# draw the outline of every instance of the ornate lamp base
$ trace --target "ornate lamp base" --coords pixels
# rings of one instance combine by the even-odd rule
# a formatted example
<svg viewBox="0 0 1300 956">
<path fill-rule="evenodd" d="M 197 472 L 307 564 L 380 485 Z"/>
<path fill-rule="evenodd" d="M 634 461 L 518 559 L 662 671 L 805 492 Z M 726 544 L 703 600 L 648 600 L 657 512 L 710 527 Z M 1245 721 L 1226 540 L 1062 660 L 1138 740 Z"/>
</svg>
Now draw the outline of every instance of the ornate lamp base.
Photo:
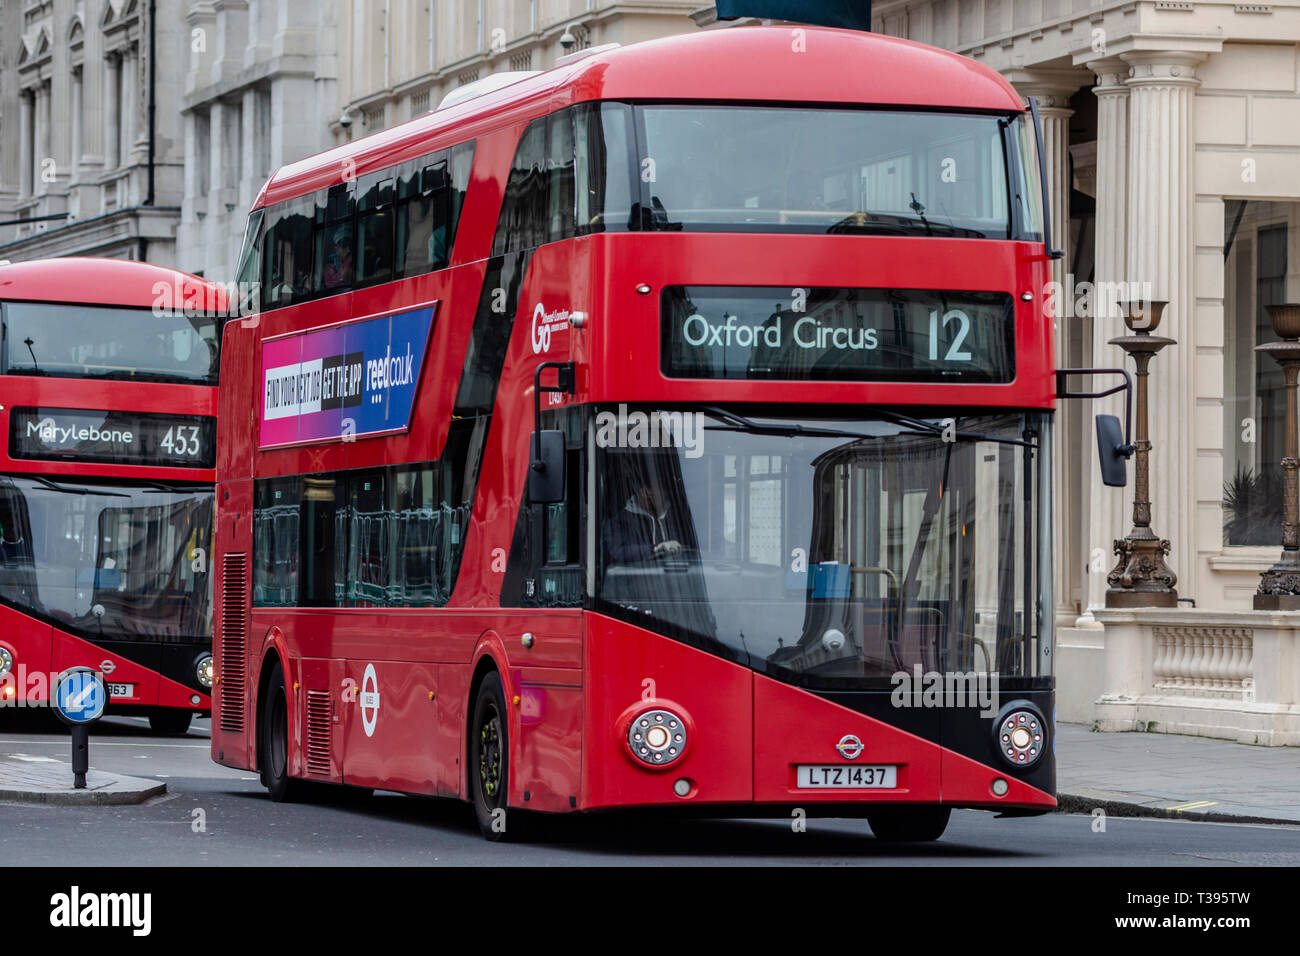
<svg viewBox="0 0 1300 956">
<path fill-rule="evenodd" d="M 1253 600 L 1253 607 L 1257 610 L 1300 610 L 1300 551 L 1285 549 L 1278 562 L 1261 574 L 1261 582 Z"/>
<path fill-rule="evenodd" d="M 1177 607 L 1178 597 L 1174 586 L 1178 578 L 1163 560 L 1170 549 L 1170 541 L 1153 536 L 1147 528 L 1136 528 L 1127 538 L 1114 540 L 1113 550 L 1118 557 L 1118 562 L 1107 578 L 1110 587 L 1105 596 L 1106 607 L 1113 608 Z"/>
</svg>

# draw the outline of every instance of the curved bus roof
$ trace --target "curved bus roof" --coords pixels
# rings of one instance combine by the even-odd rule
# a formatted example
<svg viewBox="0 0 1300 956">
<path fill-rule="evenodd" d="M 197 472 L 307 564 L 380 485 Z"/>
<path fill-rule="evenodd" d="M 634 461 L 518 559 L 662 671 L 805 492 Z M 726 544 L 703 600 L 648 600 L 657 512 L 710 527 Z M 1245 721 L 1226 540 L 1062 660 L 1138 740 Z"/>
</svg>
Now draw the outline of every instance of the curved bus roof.
<svg viewBox="0 0 1300 956">
<path fill-rule="evenodd" d="M 267 182 L 252 208 L 274 204 L 450 146 L 491 130 L 576 103 L 597 100 L 684 100 L 844 104 L 931 108 L 1009 113 L 1023 111 L 1023 102 L 1008 81 L 989 67 L 948 51 L 892 37 L 834 28 L 758 26 L 708 30 L 656 39 L 597 53 L 280 168 Z"/>
<path fill-rule="evenodd" d="M 168 308 L 183 308 L 187 303 L 202 310 L 223 310 L 226 305 L 226 294 L 223 288 L 199 277 L 170 268 L 137 261 L 86 257 L 65 257 L 26 261 L 0 265 L 0 300 L 17 300 L 144 307 L 153 307 L 163 294 L 168 297 Z M 168 291 L 164 293 L 157 287 L 162 282 Z"/>
</svg>

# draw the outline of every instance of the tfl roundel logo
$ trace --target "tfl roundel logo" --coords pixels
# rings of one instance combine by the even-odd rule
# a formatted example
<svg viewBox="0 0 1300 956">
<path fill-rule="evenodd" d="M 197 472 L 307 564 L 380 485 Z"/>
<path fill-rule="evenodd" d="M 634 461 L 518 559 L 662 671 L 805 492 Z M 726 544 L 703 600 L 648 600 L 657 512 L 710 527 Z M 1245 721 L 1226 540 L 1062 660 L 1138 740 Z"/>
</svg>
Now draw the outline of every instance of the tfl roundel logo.
<svg viewBox="0 0 1300 956">
<path fill-rule="evenodd" d="M 841 738 L 835 746 L 840 755 L 847 760 L 853 760 L 862 753 L 864 746 L 858 737 L 851 734 L 847 734 Z"/>
</svg>

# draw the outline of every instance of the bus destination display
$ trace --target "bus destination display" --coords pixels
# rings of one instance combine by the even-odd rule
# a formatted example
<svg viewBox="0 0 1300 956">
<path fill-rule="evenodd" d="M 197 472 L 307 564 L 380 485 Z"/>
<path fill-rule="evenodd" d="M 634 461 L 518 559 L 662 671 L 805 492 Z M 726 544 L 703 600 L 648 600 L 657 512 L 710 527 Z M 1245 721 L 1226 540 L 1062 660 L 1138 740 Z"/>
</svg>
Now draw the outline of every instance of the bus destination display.
<svg viewBox="0 0 1300 956">
<path fill-rule="evenodd" d="M 215 421 L 210 417 L 139 412 L 19 407 L 12 411 L 9 448 L 12 459 L 62 460 L 120 464 L 213 468 L 215 460 Z"/>
<path fill-rule="evenodd" d="M 1006 293 L 881 289 L 752 287 L 675 287 L 665 287 L 662 296 L 662 371 L 671 378 L 1006 383 L 1014 378 L 1014 326 L 1011 296 Z"/>
</svg>

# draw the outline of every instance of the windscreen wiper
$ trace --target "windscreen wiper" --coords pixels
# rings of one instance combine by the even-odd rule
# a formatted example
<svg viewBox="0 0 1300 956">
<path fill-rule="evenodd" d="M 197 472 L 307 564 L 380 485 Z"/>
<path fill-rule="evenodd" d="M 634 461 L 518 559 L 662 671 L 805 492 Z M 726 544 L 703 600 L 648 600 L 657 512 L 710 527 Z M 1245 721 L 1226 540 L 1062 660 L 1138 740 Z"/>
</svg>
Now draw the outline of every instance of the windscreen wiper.
<svg viewBox="0 0 1300 956">
<path fill-rule="evenodd" d="M 877 408 L 872 411 L 884 420 L 906 427 L 918 433 L 931 434 L 942 437 L 947 433 L 953 435 L 957 440 L 964 441 L 986 442 L 1015 445 L 1037 450 L 1037 443 L 1023 440 L 975 432 L 957 430 L 949 432 L 944 426 L 899 413 L 886 411 Z M 957 419 L 953 419 L 954 425 Z"/>
<path fill-rule="evenodd" d="M 189 494 L 194 492 L 207 490 L 202 483 L 196 483 L 191 485 L 162 481 L 154 479 L 139 479 L 137 483 L 150 488 L 154 490 L 177 494 Z"/>
<path fill-rule="evenodd" d="M 785 437 L 799 436 L 820 437 L 876 438 L 880 436 L 836 428 L 795 424 L 761 424 L 734 412 L 714 406 L 704 406 L 701 410 L 726 422 L 729 427 L 705 426 L 715 430 L 740 430 L 757 434 L 767 434 Z M 911 433 L 943 438 L 947 434 L 959 441 L 987 442 L 1017 445 L 1037 450 L 1037 444 L 1019 439 L 958 430 L 950 431 L 941 425 L 898 413 L 884 411 L 877 408 L 872 412 L 883 420 L 907 429 Z"/>
<path fill-rule="evenodd" d="M 36 474 L 16 474 L 11 477 L 29 479 L 49 489 L 60 493 L 92 495 L 115 497 L 130 497 L 117 491 L 97 490 L 86 487 L 63 485 Z"/>
<path fill-rule="evenodd" d="M 701 410 L 710 415 L 726 422 L 726 426 L 704 426 L 713 430 L 736 430 L 754 433 L 784 437 L 802 436 L 821 437 L 872 438 L 878 436 L 842 429 L 814 426 L 810 427 L 795 423 L 787 424 L 763 424 L 733 412 L 714 406 L 704 406 Z"/>
</svg>

